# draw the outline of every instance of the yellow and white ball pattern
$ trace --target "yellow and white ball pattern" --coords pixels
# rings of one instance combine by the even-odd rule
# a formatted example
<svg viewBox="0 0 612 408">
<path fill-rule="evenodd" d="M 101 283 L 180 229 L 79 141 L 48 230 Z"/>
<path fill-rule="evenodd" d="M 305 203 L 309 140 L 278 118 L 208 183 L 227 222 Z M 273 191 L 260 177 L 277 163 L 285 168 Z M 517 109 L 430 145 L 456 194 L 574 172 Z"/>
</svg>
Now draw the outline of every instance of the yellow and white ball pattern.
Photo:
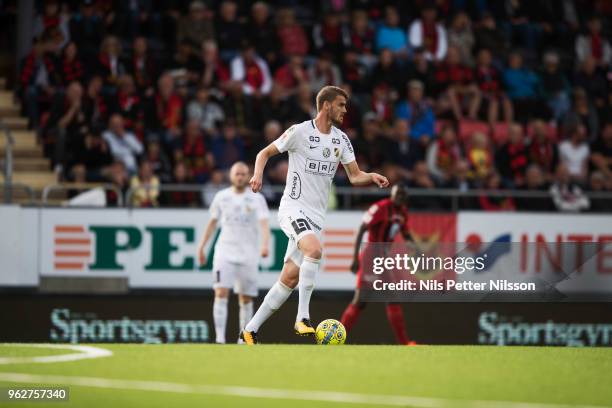
<svg viewBox="0 0 612 408">
<path fill-rule="evenodd" d="M 345 328 L 342 323 L 334 319 L 326 319 L 319 324 L 316 329 L 316 339 L 318 344 L 329 345 L 340 345 L 345 343 L 346 337 L 346 332 Z"/>
</svg>

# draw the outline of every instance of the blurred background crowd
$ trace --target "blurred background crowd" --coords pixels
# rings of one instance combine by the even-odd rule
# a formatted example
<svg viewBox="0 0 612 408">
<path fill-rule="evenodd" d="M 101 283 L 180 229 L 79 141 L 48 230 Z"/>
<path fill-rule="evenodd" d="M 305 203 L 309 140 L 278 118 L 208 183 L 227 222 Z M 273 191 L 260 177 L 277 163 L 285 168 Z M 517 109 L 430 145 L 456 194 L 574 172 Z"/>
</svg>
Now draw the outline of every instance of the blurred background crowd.
<svg viewBox="0 0 612 408">
<path fill-rule="evenodd" d="M 612 2 L 579 0 L 439 0 L 433 1 L 335 0 L 319 1 L 287 0 L 255 2 L 241 0 L 209 1 L 103 0 L 67 1 L 38 1 L 31 51 L 20 64 L 16 91 L 31 128 L 36 129 L 60 181 L 110 181 L 124 191 L 131 186 L 196 183 L 204 186 L 204 193 L 141 190 L 133 197 L 136 206 L 206 206 L 212 194 L 227 183 L 227 170 L 237 159 L 252 164 L 257 151 L 277 138 L 289 125 L 315 117 L 314 96 L 323 85 L 340 85 L 352 95 L 342 128 L 352 140 L 361 168 L 386 174 L 392 182 L 402 181 L 414 188 L 431 189 L 544 191 L 550 193 L 550 201 L 483 195 L 464 203 L 467 208 L 580 211 L 605 206 L 610 202 L 588 200 L 585 191 L 612 191 L 612 46 L 610 40 Z M 287 169 L 287 156 L 273 157 L 266 170 L 266 185 L 284 185 Z M 429 208 L 444 208 L 445 202 L 431 197 L 420 203 Z M 349 184 L 340 168 L 336 185 Z M 267 193 L 272 205 L 280 199 L 278 193 Z"/>
</svg>

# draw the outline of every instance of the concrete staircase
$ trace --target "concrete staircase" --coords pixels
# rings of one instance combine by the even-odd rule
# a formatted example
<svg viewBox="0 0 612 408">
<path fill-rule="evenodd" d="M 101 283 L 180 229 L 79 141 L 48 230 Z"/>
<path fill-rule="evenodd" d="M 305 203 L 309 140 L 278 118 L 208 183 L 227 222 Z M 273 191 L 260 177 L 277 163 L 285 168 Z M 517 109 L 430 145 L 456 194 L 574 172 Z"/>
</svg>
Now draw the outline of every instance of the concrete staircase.
<svg viewBox="0 0 612 408">
<path fill-rule="evenodd" d="M 12 132 L 14 141 L 13 150 L 13 183 L 25 184 L 35 192 L 35 201 L 39 202 L 41 198 L 41 193 L 45 186 L 56 183 L 58 179 L 51 168 L 50 160 L 44 157 L 42 148 L 39 144 L 35 132 L 27 129 L 27 119 L 20 116 L 20 109 L 18 104 L 14 102 L 13 93 L 6 89 L 6 82 L 4 78 L 0 78 L 0 119 Z M 29 203 L 29 196 L 20 186 L 15 186 L 13 193 L 13 202 L 20 203 Z M 7 140 L 4 135 L 0 135 L 0 161 L 4 161 Z M 4 184 L 4 173 L 0 171 L 0 182 Z"/>
</svg>

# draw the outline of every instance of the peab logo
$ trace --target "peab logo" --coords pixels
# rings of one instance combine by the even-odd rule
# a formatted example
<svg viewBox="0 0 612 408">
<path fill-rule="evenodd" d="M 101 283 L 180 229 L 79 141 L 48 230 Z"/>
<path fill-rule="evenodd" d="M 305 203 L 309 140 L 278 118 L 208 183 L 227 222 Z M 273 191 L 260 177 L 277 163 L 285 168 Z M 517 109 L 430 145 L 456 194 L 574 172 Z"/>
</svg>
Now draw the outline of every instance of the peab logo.
<svg viewBox="0 0 612 408">
<path fill-rule="evenodd" d="M 151 244 L 149 257 L 144 269 L 148 271 L 177 270 L 193 270 L 195 266 L 195 259 L 191 256 L 186 256 L 179 262 L 170 262 L 173 255 L 180 249 L 170 237 L 175 234 L 182 235 L 184 243 L 193 243 L 195 238 L 195 232 L 193 227 L 170 226 L 147 226 L 142 230 L 136 226 L 122 225 L 91 225 L 87 228 L 82 225 L 55 225 L 54 230 L 54 270 L 59 271 L 76 271 L 88 269 L 92 271 L 123 271 L 126 267 L 120 263 L 117 256 L 121 253 L 135 251 L 142 246 L 144 234 L 149 235 Z"/>
</svg>

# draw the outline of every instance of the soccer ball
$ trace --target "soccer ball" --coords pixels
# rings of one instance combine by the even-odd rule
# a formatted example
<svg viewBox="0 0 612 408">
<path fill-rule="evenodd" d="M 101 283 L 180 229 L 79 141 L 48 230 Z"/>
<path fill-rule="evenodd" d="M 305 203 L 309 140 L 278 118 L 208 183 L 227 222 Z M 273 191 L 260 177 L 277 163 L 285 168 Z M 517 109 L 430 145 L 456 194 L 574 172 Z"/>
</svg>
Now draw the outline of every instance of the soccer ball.
<svg viewBox="0 0 612 408">
<path fill-rule="evenodd" d="M 346 337 L 346 332 L 345 328 L 342 323 L 334 319 L 326 319 L 317 326 L 315 334 L 317 343 L 325 345 L 340 345 L 345 343 Z"/>
</svg>

